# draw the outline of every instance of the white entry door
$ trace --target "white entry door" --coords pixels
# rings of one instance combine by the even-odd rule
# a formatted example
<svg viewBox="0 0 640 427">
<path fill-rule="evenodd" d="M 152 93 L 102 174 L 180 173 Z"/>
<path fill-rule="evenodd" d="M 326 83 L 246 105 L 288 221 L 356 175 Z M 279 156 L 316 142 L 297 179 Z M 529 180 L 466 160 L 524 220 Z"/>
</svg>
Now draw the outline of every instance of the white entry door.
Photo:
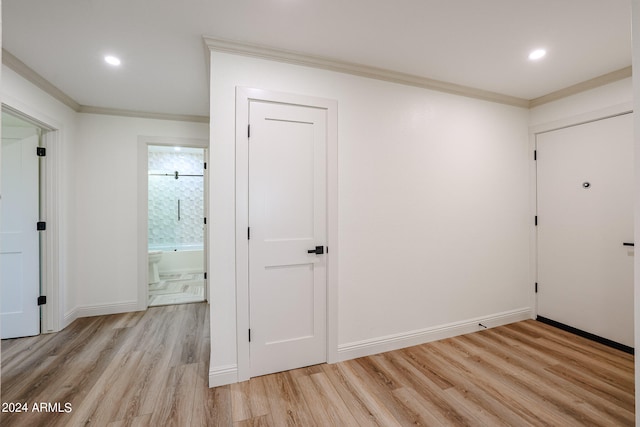
<svg viewBox="0 0 640 427">
<path fill-rule="evenodd" d="M 633 177 L 633 126 L 632 113 L 537 135 L 538 239 L 538 315 L 630 347 L 634 346 L 633 263 L 633 247 L 623 245 L 633 243 Z"/>
<path fill-rule="evenodd" d="M 285 104 L 250 101 L 249 108 L 250 135 L 249 142 L 249 227 L 250 374 L 256 376 L 326 362 L 326 228 L 326 110 Z"/>
<path fill-rule="evenodd" d="M 2 138 L 1 186 L 0 243 L 1 338 L 11 338 L 36 335 L 40 333 L 40 312 L 37 300 L 40 291 L 39 244 L 39 236 L 36 227 L 39 216 L 39 183 L 38 160 L 36 149 L 38 142 L 38 136 L 34 135 L 26 138 Z"/>
</svg>

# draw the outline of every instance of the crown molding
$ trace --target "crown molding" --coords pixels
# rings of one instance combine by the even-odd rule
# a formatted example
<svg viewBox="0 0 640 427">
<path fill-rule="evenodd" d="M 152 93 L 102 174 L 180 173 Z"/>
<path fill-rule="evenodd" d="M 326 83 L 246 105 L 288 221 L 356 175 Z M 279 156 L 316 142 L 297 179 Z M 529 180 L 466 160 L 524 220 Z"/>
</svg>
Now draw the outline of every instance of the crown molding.
<svg viewBox="0 0 640 427">
<path fill-rule="evenodd" d="M 188 122 L 205 123 L 209 123 L 209 116 L 190 115 L 186 115 L 163 113 L 144 112 L 140 111 L 111 108 L 107 108 L 92 106 L 81 105 L 77 111 L 79 113 L 109 115 L 127 117 L 143 118 L 148 119 L 168 120 Z"/>
<path fill-rule="evenodd" d="M 22 77 L 54 98 L 78 113 L 98 114 L 153 119 L 205 123 L 209 122 L 209 116 L 186 115 L 148 112 L 90 106 L 80 104 L 36 72 L 12 54 L 6 50 L 2 48 L 2 63 Z"/>
<path fill-rule="evenodd" d="M 552 92 L 546 95 L 529 100 L 529 108 L 533 108 L 538 106 L 570 96 L 608 84 L 627 78 L 632 77 L 632 67 L 629 66 L 624 68 L 608 73 L 586 81 L 584 81 L 560 90 Z"/>
<path fill-rule="evenodd" d="M 323 69 L 433 90 L 519 107 L 532 108 L 611 83 L 627 78 L 632 77 L 632 67 L 629 66 L 530 100 L 441 81 L 395 71 L 291 51 L 254 44 L 203 36 L 205 52 L 217 51 Z M 2 49 L 2 64 L 6 66 L 54 98 L 78 113 L 102 114 L 119 116 L 203 123 L 209 123 L 209 116 L 170 114 L 81 105 L 5 49 Z M 206 68 L 210 68 L 210 60 L 205 60 Z"/>
<path fill-rule="evenodd" d="M 439 91 L 498 103 L 527 108 L 529 107 L 529 100 L 461 85 L 375 67 L 319 56 L 311 55 L 293 51 L 278 49 L 262 45 L 235 41 L 207 36 L 203 36 L 204 43 L 210 51 L 229 53 L 287 63 L 317 68 L 360 76 L 385 81 Z"/>
<path fill-rule="evenodd" d="M 75 111 L 79 110 L 81 104 L 78 103 L 66 94 L 36 72 L 12 54 L 6 50 L 2 48 L 2 64 L 3 64 L 45 92 Z"/>
</svg>

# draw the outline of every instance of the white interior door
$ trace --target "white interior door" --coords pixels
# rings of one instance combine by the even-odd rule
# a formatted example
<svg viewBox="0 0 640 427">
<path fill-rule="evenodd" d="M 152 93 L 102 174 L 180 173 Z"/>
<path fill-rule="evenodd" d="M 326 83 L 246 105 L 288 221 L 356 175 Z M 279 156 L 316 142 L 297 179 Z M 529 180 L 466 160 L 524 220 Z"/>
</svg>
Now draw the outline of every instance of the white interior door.
<svg viewBox="0 0 640 427">
<path fill-rule="evenodd" d="M 26 138 L 2 138 L 2 154 L 1 177 L 2 193 L 0 219 L 0 253 L 1 333 L 2 339 L 36 335 L 40 333 L 40 312 L 37 300 L 40 291 L 39 238 L 36 226 L 39 216 L 39 185 L 38 158 L 36 154 L 36 148 L 38 144 L 38 136 L 34 135 Z"/>
<path fill-rule="evenodd" d="M 537 135 L 538 237 L 538 315 L 630 347 L 634 346 L 633 277 L 633 248 L 622 244 L 633 242 L 633 131 L 632 114 L 623 115 Z"/>
<path fill-rule="evenodd" d="M 250 375 L 255 376 L 326 362 L 326 255 L 308 252 L 318 246 L 326 251 L 326 110 L 285 104 L 251 101 L 249 105 L 250 136 L 249 141 L 249 224 L 250 228 L 249 251 L 250 345 Z"/>
</svg>

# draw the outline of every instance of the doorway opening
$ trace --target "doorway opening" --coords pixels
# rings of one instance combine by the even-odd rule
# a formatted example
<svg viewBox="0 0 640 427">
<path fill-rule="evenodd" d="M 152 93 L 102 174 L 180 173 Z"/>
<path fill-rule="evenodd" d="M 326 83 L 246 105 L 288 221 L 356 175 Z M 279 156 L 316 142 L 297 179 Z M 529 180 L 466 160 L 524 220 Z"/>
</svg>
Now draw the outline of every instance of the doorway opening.
<svg viewBox="0 0 640 427">
<path fill-rule="evenodd" d="M 149 270 L 148 278 L 149 288 L 149 306 L 201 302 L 205 300 L 205 278 L 204 235 L 205 231 L 204 176 L 205 148 L 175 147 L 148 145 L 148 236 Z"/>
<path fill-rule="evenodd" d="M 141 311 L 150 306 L 180 304 L 207 301 L 209 293 L 207 276 L 208 258 L 207 220 L 208 210 L 208 174 L 206 166 L 208 155 L 208 140 L 194 138 L 138 136 L 138 306 Z"/>
</svg>

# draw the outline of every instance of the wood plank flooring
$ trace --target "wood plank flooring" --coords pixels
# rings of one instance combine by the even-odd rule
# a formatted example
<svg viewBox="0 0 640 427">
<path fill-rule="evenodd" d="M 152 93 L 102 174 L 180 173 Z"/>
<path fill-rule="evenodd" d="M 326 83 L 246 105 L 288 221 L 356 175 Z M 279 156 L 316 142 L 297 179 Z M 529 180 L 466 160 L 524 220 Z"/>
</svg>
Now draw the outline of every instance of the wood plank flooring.
<svg viewBox="0 0 640 427">
<path fill-rule="evenodd" d="M 80 319 L 58 334 L 2 341 L 1 402 L 28 402 L 30 413 L 0 413 L 0 426 L 15 426 L 386 426 L 426 425 L 431 426 L 579 426 L 588 425 L 619 426 L 634 425 L 634 357 L 532 320 L 414 347 L 330 365 L 321 365 L 255 378 L 243 383 L 210 389 L 207 385 L 209 350 L 208 306 L 203 303 L 176 306 L 154 307 L 145 312 Z M 33 403 L 59 403 L 61 412 L 32 413 Z M 65 403 L 71 404 L 72 412 L 64 413 Z"/>
</svg>

